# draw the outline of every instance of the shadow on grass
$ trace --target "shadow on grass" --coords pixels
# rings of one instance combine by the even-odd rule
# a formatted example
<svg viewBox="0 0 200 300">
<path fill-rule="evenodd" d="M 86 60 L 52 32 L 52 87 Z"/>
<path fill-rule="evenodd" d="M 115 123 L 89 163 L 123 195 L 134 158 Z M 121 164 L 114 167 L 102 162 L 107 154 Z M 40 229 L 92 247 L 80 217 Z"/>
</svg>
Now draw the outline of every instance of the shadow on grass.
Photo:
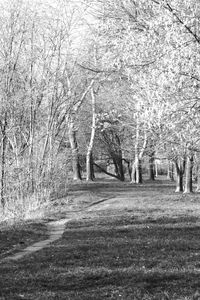
<svg viewBox="0 0 200 300">
<path fill-rule="evenodd" d="M 115 180 L 99 180 L 101 181 L 95 180 L 97 181 L 86 183 L 88 182 L 76 183 L 72 184 L 69 189 L 71 191 L 90 190 L 92 191 L 98 189 L 105 189 L 111 191 L 117 191 L 121 190 L 124 191 L 124 189 L 130 190 L 139 188 L 145 190 L 149 189 L 153 189 L 174 188 L 175 184 L 171 182 L 167 181 L 159 180 L 154 181 L 154 182 L 146 180 L 144 183 L 140 184 L 132 184 L 129 182 L 122 182 Z"/>
<path fill-rule="evenodd" d="M 1 228 L 0 233 L 0 259 L 18 251 L 33 243 L 44 239 L 48 236 L 47 229 L 46 225 L 42 222 L 38 223 L 22 222 L 11 226 L 3 227 Z"/>
<path fill-rule="evenodd" d="M 106 218 L 101 220 L 74 222 L 68 224 L 62 239 L 32 256 L 25 258 L 16 264 L 1 265 L 0 290 L 0 295 L 6 299 L 72 299 L 76 300 L 101 299 L 141 299 L 162 299 L 162 295 L 167 294 L 170 300 L 177 299 L 190 299 L 199 287 L 200 265 L 200 243 L 198 227 L 189 227 L 183 224 L 181 228 L 168 228 L 164 226 L 147 226 L 143 228 L 122 228 L 119 218 L 113 219 Z M 123 222 L 131 226 L 131 218 L 126 216 Z"/>
</svg>

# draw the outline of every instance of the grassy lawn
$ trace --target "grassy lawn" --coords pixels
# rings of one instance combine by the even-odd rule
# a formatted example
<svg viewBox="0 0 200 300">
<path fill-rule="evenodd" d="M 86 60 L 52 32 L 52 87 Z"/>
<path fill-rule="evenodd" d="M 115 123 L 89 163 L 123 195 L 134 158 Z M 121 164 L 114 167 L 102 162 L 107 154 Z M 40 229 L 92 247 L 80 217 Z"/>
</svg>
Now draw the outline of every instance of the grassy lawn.
<svg viewBox="0 0 200 300">
<path fill-rule="evenodd" d="M 62 238 L 48 247 L 15 263 L 0 264 L 0 299 L 72 299 L 76 300 L 109 299 L 138 300 L 161 299 L 193 299 L 193 295 L 200 289 L 200 224 L 199 205 L 200 195 L 174 195 L 172 186 L 159 184 L 134 187 L 110 183 L 104 185 L 98 184 L 82 185 L 83 196 L 82 201 L 87 203 L 87 208 L 80 219 L 67 223 L 65 232 Z M 87 195 L 94 196 L 95 202 L 86 201 Z"/>
<path fill-rule="evenodd" d="M 33 243 L 44 239 L 45 236 L 47 236 L 47 229 L 45 224 L 40 222 L 36 223 L 32 222 L 23 222 L 10 226 L 2 226 L 0 229 L 0 259 L 1 259 L 18 251 Z"/>
</svg>

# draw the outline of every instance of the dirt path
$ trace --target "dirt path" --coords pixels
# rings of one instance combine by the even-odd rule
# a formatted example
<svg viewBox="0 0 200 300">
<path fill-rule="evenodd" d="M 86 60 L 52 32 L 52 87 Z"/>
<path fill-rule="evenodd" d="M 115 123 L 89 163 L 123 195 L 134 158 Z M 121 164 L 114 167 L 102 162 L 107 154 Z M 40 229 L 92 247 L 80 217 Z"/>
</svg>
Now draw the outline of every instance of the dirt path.
<svg viewBox="0 0 200 300">
<path fill-rule="evenodd" d="M 65 229 L 65 224 L 70 221 L 72 220 L 68 218 L 66 219 L 59 220 L 57 221 L 52 221 L 48 223 L 47 224 L 48 231 L 49 235 L 49 238 L 35 243 L 22 250 L 18 252 L 13 255 L 8 256 L 2 260 L 0 261 L 3 262 L 12 261 L 16 261 L 27 255 L 29 255 L 33 253 L 42 249 L 47 246 L 51 243 L 57 240 L 62 237 L 62 235 Z"/>
</svg>

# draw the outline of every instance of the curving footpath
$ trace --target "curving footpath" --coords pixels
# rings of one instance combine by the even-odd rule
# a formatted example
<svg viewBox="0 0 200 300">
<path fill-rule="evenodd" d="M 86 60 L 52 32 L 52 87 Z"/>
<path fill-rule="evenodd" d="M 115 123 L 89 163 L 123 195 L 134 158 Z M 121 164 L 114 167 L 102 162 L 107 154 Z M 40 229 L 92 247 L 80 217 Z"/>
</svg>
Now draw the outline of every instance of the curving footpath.
<svg viewBox="0 0 200 300">
<path fill-rule="evenodd" d="M 8 256 L 1 260 L 1 262 L 16 261 L 27 255 L 31 254 L 42 249 L 51 243 L 57 240 L 62 237 L 63 233 L 65 229 L 65 224 L 70 221 L 72 220 L 70 219 L 62 219 L 58 221 L 53 221 L 48 223 L 47 226 L 47 232 L 49 232 L 49 238 L 45 240 L 37 242 L 20 251 L 13 255 Z"/>
</svg>

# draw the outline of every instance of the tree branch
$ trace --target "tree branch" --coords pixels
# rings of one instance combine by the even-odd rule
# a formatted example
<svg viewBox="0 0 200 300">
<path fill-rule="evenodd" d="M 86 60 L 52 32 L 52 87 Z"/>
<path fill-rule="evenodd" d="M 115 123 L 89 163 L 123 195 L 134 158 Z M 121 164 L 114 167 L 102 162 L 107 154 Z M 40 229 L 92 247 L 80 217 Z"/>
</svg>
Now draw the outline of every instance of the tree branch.
<svg viewBox="0 0 200 300">
<path fill-rule="evenodd" d="M 200 44 L 200 38 L 189 26 L 184 23 L 184 22 L 178 15 L 172 7 L 167 1 L 165 6 L 164 4 L 163 7 L 171 13 L 177 20 L 181 25 L 183 25 L 188 32 L 189 33 L 193 36 L 198 44 Z M 155 4 L 161 5 L 161 2 L 156 0 L 152 0 L 152 2 L 157 3 Z"/>
<path fill-rule="evenodd" d="M 118 176 L 106 171 L 106 170 L 98 165 L 94 162 L 93 161 L 93 165 L 94 165 L 98 168 L 104 173 L 109 176 L 113 177 L 117 179 L 120 179 Z"/>
<path fill-rule="evenodd" d="M 107 71 L 103 70 L 102 70 L 94 68 L 87 66 L 85 66 L 79 63 L 77 63 L 78 66 L 86 70 L 93 71 L 91 72 L 98 73 L 104 73 Z"/>
</svg>

